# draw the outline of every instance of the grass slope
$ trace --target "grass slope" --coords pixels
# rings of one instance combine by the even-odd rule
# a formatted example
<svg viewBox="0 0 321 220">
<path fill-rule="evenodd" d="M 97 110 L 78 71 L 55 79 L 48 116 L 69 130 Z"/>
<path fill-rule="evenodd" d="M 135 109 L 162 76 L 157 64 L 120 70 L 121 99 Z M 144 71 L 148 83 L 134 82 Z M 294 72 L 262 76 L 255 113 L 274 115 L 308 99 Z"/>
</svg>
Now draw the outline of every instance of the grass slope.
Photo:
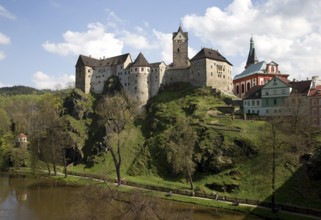
<svg viewBox="0 0 321 220">
<path fill-rule="evenodd" d="M 223 189 L 218 194 L 229 196 L 252 199 L 269 200 L 271 193 L 271 158 L 272 149 L 263 147 L 261 138 L 262 128 L 268 122 L 260 121 L 235 119 L 230 115 L 221 113 L 217 108 L 225 105 L 222 98 L 215 97 L 208 88 L 195 88 L 186 84 L 179 84 L 160 92 L 157 96 L 151 99 L 146 108 L 146 119 L 133 122 L 123 133 L 123 142 L 122 155 L 123 163 L 121 168 L 122 176 L 126 179 L 140 183 L 175 188 L 188 188 L 188 184 L 183 175 L 173 175 L 169 172 L 164 154 L 159 147 L 164 139 L 164 135 L 175 122 L 175 117 L 179 115 L 185 115 L 193 121 L 192 127 L 197 130 L 200 137 L 198 149 L 195 155 L 203 159 L 199 162 L 197 171 L 193 176 L 197 189 L 209 192 L 213 190 L 209 186 L 214 185 Z M 301 151 L 293 152 L 288 146 L 279 150 L 277 159 L 276 180 L 277 190 L 276 194 L 277 202 L 287 203 L 293 205 L 321 208 L 321 184 L 310 180 L 307 175 L 306 167 L 298 161 Z M 83 165 L 79 165 L 70 169 L 81 172 L 90 172 L 102 174 L 115 178 L 115 170 L 110 153 L 95 156 L 94 166 L 89 169 Z M 231 190 L 227 190 L 227 186 L 236 186 Z"/>
</svg>

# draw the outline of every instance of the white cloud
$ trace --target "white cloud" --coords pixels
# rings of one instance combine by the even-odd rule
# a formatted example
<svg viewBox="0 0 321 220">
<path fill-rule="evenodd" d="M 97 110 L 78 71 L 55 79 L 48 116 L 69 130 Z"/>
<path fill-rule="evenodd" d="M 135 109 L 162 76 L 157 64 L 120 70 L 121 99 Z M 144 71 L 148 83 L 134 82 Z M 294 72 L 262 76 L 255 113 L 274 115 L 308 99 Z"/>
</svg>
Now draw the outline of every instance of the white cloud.
<svg viewBox="0 0 321 220">
<path fill-rule="evenodd" d="M 73 73 L 73 75 L 69 75 L 65 74 L 58 76 L 51 76 L 41 71 L 39 71 L 35 73 L 34 72 L 32 81 L 35 83 L 36 88 L 41 89 L 59 89 L 68 87 L 70 84 L 74 84 L 75 80 L 75 77 Z"/>
<path fill-rule="evenodd" d="M 15 18 L 15 16 L 4 7 L 5 6 L 0 5 L 0 16 L 6 17 L 6 18 L 14 20 Z"/>
<path fill-rule="evenodd" d="M 0 52 L 0 60 L 2 60 L 6 58 L 6 56 L 5 52 L 1 51 Z"/>
<path fill-rule="evenodd" d="M 148 38 L 141 34 L 132 33 L 128 31 L 123 31 L 122 34 L 123 34 L 122 41 L 124 44 L 129 46 L 135 49 L 140 50 L 148 49 L 152 49 L 156 47 L 156 45 L 151 42 L 150 42 Z M 136 30 L 138 29 L 138 31 L 143 33 L 144 34 L 143 28 L 140 27 L 139 29 L 136 26 Z"/>
<path fill-rule="evenodd" d="M 237 61 L 240 63 L 234 63 L 234 74 L 238 74 L 240 70 L 244 70 L 244 63 L 246 60 L 249 48 L 249 39 L 252 32 L 254 35 L 255 45 L 259 60 L 274 61 L 280 65 L 280 70 L 286 73 L 290 74 L 290 78 L 304 78 L 321 73 L 318 62 L 321 60 L 321 50 L 317 48 L 321 45 L 321 14 L 319 11 L 321 7 L 321 1 L 317 0 L 312 0 L 303 2 L 300 0 L 271 0 L 254 2 L 250 0 L 234 0 L 228 7 L 222 10 L 216 7 L 212 7 L 207 9 L 204 15 L 198 15 L 192 14 L 184 16 L 182 20 L 184 28 L 193 33 L 205 43 L 220 50 L 224 56 L 236 57 L 241 56 L 242 60 Z"/>
<path fill-rule="evenodd" d="M 113 56 L 121 54 L 123 46 L 123 42 L 115 38 L 115 34 L 106 32 L 105 26 L 100 23 L 92 23 L 88 25 L 88 32 L 78 32 L 68 31 L 63 34 L 63 38 L 65 42 L 61 43 L 51 43 L 48 41 L 42 45 L 45 50 L 65 56 L 70 54 L 75 55 L 83 54 L 86 55 L 91 55 L 94 57 Z"/>
<path fill-rule="evenodd" d="M 5 35 L 4 34 L 0 32 L 0 44 L 10 44 L 10 38 Z"/>
<path fill-rule="evenodd" d="M 11 87 L 13 85 L 7 84 L 0 82 L 0 88 L 3 87 Z"/>
<path fill-rule="evenodd" d="M 161 59 L 167 64 L 170 64 L 172 61 L 172 41 L 171 39 L 172 35 L 170 34 L 164 33 L 154 30 L 153 31 L 153 35 L 155 36 L 156 40 L 158 43 L 158 53 L 162 54 L 161 55 Z"/>
</svg>

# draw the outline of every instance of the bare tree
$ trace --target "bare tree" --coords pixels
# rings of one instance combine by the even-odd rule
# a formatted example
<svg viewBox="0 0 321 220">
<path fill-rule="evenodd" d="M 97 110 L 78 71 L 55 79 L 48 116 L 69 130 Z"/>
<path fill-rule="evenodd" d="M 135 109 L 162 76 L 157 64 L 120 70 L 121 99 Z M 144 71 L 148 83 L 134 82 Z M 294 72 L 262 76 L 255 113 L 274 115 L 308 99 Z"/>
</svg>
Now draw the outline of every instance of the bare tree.
<svg viewBox="0 0 321 220">
<path fill-rule="evenodd" d="M 192 178 L 193 172 L 194 174 L 196 164 L 193 160 L 193 156 L 195 144 L 197 140 L 197 136 L 196 133 L 186 117 L 181 116 L 176 118 L 176 126 L 171 129 L 169 137 L 169 141 L 167 145 L 167 160 L 172 165 L 173 171 L 177 173 L 184 172 L 188 181 L 190 184 L 191 190 L 194 190 L 194 186 Z"/>
<path fill-rule="evenodd" d="M 277 165 L 276 161 L 278 153 L 278 150 L 286 143 L 284 137 L 284 135 L 280 129 L 280 125 L 279 127 L 280 122 L 277 117 L 273 117 L 268 119 L 268 123 L 265 124 L 261 138 L 262 138 L 262 143 L 268 148 L 266 149 L 272 150 L 272 167 L 271 165 L 272 170 L 271 183 L 272 192 L 271 196 L 272 210 L 273 211 L 277 210 L 276 203 L 275 192 L 276 186 L 275 188 L 276 176 L 276 169 Z"/>
<path fill-rule="evenodd" d="M 130 121 L 135 114 L 134 107 L 135 106 L 131 106 L 127 98 L 123 94 L 119 93 L 113 96 L 106 96 L 102 98 L 96 109 L 96 113 L 101 117 L 105 127 L 106 134 L 104 143 L 107 150 L 111 153 L 116 170 L 117 180 L 118 185 L 121 185 L 121 175 L 120 171 L 122 160 L 121 149 L 124 143 L 121 134 L 124 131 L 125 127 Z"/>
<path fill-rule="evenodd" d="M 72 204 L 68 214 L 68 219 L 104 219 L 108 214 L 108 219 L 153 220 L 165 220 L 184 219 L 188 220 L 193 219 L 192 215 L 193 210 L 189 209 L 190 210 L 181 209 L 179 210 L 172 207 L 172 202 L 146 196 L 143 191 L 136 190 L 124 193 L 111 188 L 106 185 L 92 185 L 83 188 L 70 202 Z"/>
</svg>

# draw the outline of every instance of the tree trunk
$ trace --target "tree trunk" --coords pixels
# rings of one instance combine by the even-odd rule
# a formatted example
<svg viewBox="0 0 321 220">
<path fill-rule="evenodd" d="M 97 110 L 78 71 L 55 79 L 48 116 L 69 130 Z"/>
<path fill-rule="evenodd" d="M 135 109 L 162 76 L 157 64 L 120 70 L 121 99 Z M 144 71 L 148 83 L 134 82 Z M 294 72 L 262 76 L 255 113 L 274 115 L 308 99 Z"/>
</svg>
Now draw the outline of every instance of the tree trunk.
<svg viewBox="0 0 321 220">
<path fill-rule="evenodd" d="M 67 176 L 67 169 L 66 163 L 66 159 L 65 155 L 66 157 L 65 152 L 65 148 L 63 148 L 62 151 L 63 159 L 64 169 L 65 179 Z"/>
<path fill-rule="evenodd" d="M 51 171 L 50 166 L 48 161 L 46 159 L 46 163 L 49 176 L 51 175 Z"/>
<path fill-rule="evenodd" d="M 194 186 L 191 173 L 189 167 L 190 166 L 187 166 L 187 170 L 189 182 L 191 187 L 191 190 L 194 191 Z"/>
<path fill-rule="evenodd" d="M 120 168 L 121 163 L 120 150 L 118 146 L 118 160 L 119 158 L 118 162 L 117 159 L 112 147 L 109 147 L 109 149 L 111 153 L 115 167 L 116 171 L 117 179 L 117 183 L 120 187 L 121 183 L 121 179 Z"/>
</svg>

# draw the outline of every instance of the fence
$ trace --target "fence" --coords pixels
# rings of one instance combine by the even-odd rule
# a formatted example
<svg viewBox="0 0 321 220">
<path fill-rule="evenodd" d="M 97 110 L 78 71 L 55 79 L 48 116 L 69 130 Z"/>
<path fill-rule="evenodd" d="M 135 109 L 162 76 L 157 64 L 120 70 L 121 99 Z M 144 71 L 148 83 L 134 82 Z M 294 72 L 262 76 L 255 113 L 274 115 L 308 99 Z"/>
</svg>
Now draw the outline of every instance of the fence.
<svg viewBox="0 0 321 220">
<path fill-rule="evenodd" d="M 203 198 L 214 199 L 212 200 L 231 202 L 233 205 L 236 202 L 241 204 L 245 204 L 265 207 L 272 208 L 272 204 L 271 202 L 255 200 L 247 199 L 242 199 L 234 197 L 218 196 L 214 194 L 209 194 L 203 191 L 199 191 L 193 192 L 189 190 L 174 189 L 163 187 L 148 185 L 141 184 L 125 180 L 123 180 L 121 184 L 134 187 L 147 189 L 162 192 L 169 193 L 169 192 L 180 195 L 193 196 Z M 297 213 L 309 215 L 319 217 L 321 217 L 321 210 L 310 209 L 282 204 L 275 204 L 281 210 Z M 114 182 L 116 181 L 102 175 L 94 174 L 83 173 L 68 171 L 67 174 L 71 175 L 90 178 L 104 181 L 109 182 Z"/>
</svg>

